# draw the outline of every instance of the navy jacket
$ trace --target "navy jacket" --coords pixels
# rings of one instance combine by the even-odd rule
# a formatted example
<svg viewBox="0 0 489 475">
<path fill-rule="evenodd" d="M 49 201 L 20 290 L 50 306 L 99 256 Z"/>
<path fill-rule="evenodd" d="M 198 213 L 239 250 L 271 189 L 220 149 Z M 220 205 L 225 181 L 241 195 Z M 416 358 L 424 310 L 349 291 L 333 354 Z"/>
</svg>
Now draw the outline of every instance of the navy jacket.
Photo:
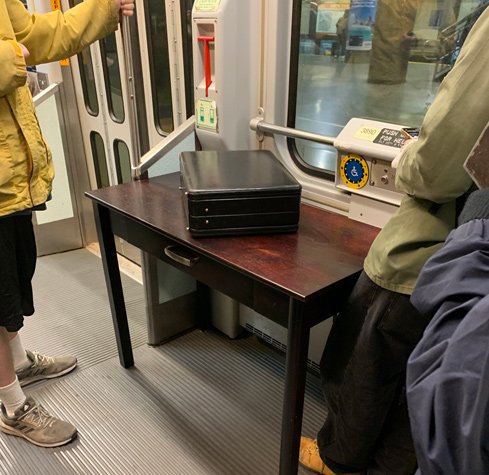
<svg viewBox="0 0 489 475">
<path fill-rule="evenodd" d="M 409 360 L 407 370 L 407 396 L 413 437 L 421 475 L 478 475 L 489 474 L 489 219 L 476 219 L 468 222 L 451 232 L 443 248 L 429 259 L 421 272 L 411 299 L 412 303 L 421 313 L 434 316 Z"/>
</svg>

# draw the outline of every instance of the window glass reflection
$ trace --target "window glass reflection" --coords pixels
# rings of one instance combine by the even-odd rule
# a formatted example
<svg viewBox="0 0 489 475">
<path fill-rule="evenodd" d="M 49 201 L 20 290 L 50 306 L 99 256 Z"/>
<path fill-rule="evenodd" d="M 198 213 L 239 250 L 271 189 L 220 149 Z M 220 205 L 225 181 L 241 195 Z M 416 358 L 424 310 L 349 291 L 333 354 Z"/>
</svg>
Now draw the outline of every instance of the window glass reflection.
<svg viewBox="0 0 489 475">
<path fill-rule="evenodd" d="M 109 175 L 108 170 L 104 142 L 102 137 L 99 133 L 95 132 L 91 132 L 90 136 L 90 140 L 93 160 L 96 177 L 97 184 L 97 188 L 105 187 L 110 185 Z"/>
<path fill-rule="evenodd" d="M 115 33 L 114 33 L 99 41 L 100 45 L 105 82 L 109 108 L 110 113 L 114 121 L 121 123 L 124 121 L 125 114 L 124 109 L 119 61 L 117 50 L 117 46 Z"/>
<path fill-rule="evenodd" d="M 456 0 L 358 0 L 321 3 L 308 0 L 302 0 L 296 111 L 295 124 L 297 128 L 335 137 L 352 117 L 362 117 L 411 126 L 419 126 L 436 93 L 440 83 L 453 66 L 465 39 L 475 21 L 486 6 L 487 2 Z M 296 141 L 299 154 L 306 164 L 330 172 L 334 171 L 336 154 L 334 148 L 303 141 Z"/>
<path fill-rule="evenodd" d="M 163 0 L 146 0 L 146 18 L 148 37 L 148 41 L 151 75 L 155 121 L 156 128 L 161 132 L 168 133 L 174 129 L 173 118 L 169 62 L 166 18 L 165 9 L 165 5 Z"/>
<path fill-rule="evenodd" d="M 114 140 L 114 152 L 116 169 L 118 184 L 127 183 L 131 181 L 131 172 L 130 155 L 129 150 L 127 146 L 123 141 L 119 140 Z"/>
<path fill-rule="evenodd" d="M 95 116 L 99 115 L 99 106 L 93 67 L 92 60 L 89 47 L 77 55 L 78 60 L 85 105 L 88 113 Z"/>
<path fill-rule="evenodd" d="M 90 115 L 97 116 L 99 113 L 99 106 L 96 87 L 95 78 L 90 48 L 87 48 L 77 55 L 81 79 L 84 101 L 87 111 Z M 69 2 L 70 8 L 80 3 L 83 0 L 70 0 Z"/>
</svg>

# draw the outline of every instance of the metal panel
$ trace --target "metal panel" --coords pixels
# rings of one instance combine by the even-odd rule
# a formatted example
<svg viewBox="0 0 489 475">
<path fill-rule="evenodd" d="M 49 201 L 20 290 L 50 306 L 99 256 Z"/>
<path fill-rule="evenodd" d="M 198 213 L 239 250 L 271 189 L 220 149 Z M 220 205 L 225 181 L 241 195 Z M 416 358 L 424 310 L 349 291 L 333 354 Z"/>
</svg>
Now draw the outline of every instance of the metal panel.
<svg viewBox="0 0 489 475">
<path fill-rule="evenodd" d="M 75 182 L 73 174 L 73 158 L 68 144 L 67 133 L 63 108 L 67 106 L 63 102 L 63 83 L 53 84 L 36 96 L 35 103 L 40 126 L 47 140 L 53 155 L 53 161 L 56 167 L 57 175 L 53 190 L 53 198 L 48 204 L 48 211 L 34 213 L 34 228 L 36 236 L 38 255 L 43 255 L 61 252 L 82 247 L 82 239 L 75 194 Z"/>
</svg>

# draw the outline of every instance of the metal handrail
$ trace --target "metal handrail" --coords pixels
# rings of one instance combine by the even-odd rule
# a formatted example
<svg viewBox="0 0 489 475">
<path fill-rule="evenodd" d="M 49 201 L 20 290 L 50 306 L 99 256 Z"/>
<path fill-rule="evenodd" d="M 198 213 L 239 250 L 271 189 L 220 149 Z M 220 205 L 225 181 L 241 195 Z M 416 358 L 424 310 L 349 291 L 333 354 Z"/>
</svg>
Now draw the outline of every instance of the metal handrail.
<svg viewBox="0 0 489 475">
<path fill-rule="evenodd" d="M 137 110 L 134 80 L 134 74 L 132 56 L 132 47 L 130 39 L 130 20 L 128 16 L 124 16 L 122 20 L 121 32 L 124 48 L 123 46 L 126 72 L 126 82 L 128 93 L 128 98 L 129 102 L 128 107 L 128 111 L 131 139 L 132 152 L 130 155 L 131 168 L 138 166 L 138 160 L 141 154 L 140 145 L 140 137 L 139 130 L 137 126 Z"/>
<path fill-rule="evenodd" d="M 59 89 L 59 84 L 57 83 L 53 83 L 34 96 L 33 101 L 36 108 L 45 102 L 57 93 Z"/>
<path fill-rule="evenodd" d="M 166 154 L 180 143 L 195 131 L 195 116 L 192 116 L 184 122 L 160 142 L 141 157 L 141 162 L 137 165 L 131 166 L 131 170 L 132 178 L 139 180 L 148 169 L 158 161 Z"/>
<path fill-rule="evenodd" d="M 487 7 L 489 5 L 485 4 L 477 7 L 461 19 L 458 20 L 454 23 L 446 27 L 439 32 L 442 37 L 449 37 L 453 35 L 461 29 L 466 28 L 467 24 L 473 20 L 478 18 L 481 14 Z"/>
<path fill-rule="evenodd" d="M 306 131 L 276 125 L 264 122 L 261 116 L 250 120 L 250 129 L 262 134 L 268 133 L 274 135 L 280 135 L 292 138 L 302 139 L 328 145 L 334 145 L 334 137 L 327 136 Z"/>
<path fill-rule="evenodd" d="M 157 162 L 195 131 L 195 116 L 192 116 L 183 123 L 154 147 L 141 157 L 141 162 L 137 165 L 131 166 L 131 173 L 133 178 L 139 180 L 149 168 Z M 262 133 L 269 133 L 275 135 L 281 135 L 293 138 L 297 138 L 311 141 L 327 145 L 333 145 L 336 138 L 300 130 L 275 125 L 264 122 L 260 117 L 250 120 L 250 129 Z"/>
</svg>

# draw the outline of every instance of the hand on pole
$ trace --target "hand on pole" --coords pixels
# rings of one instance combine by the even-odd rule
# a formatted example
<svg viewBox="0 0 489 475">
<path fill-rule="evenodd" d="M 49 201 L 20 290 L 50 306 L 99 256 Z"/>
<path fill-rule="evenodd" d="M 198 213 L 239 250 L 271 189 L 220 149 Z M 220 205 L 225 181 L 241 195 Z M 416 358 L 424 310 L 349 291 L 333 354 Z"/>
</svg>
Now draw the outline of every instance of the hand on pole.
<svg viewBox="0 0 489 475">
<path fill-rule="evenodd" d="M 135 0 L 115 0 L 122 15 L 125 16 L 131 16 L 134 14 L 135 6 Z"/>
</svg>

